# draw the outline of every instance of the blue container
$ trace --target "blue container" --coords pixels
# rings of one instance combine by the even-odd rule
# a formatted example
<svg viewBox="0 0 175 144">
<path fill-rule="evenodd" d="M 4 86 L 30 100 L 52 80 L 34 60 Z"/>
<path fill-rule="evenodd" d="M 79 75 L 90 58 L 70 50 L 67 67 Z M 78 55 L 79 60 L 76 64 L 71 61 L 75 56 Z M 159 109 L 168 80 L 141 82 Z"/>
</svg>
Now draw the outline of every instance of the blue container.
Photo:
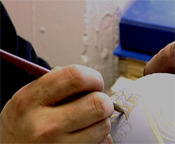
<svg viewBox="0 0 175 144">
<path fill-rule="evenodd" d="M 126 12 L 121 19 L 120 26 L 120 44 L 122 48 L 123 49 L 135 52 L 144 53 L 144 54 L 153 55 L 155 54 L 169 43 L 175 40 L 175 1 L 173 0 L 136 0 L 133 4 Z"/>
</svg>

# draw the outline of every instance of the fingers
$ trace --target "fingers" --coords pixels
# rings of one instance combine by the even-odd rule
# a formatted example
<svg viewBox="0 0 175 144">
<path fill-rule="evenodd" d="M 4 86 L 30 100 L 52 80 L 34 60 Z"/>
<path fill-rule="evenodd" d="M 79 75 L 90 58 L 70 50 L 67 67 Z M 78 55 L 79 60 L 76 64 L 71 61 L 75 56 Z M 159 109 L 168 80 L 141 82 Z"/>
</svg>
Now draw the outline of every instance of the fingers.
<svg viewBox="0 0 175 144">
<path fill-rule="evenodd" d="M 90 68 L 83 66 L 76 65 L 72 65 L 72 66 L 65 67 L 60 70 L 60 68 L 57 72 L 56 70 L 51 73 L 48 75 L 47 75 L 41 79 L 41 82 L 44 83 L 43 88 L 44 93 L 47 93 L 48 97 L 47 97 L 41 98 L 44 103 L 49 104 L 54 104 L 64 99 L 69 96 L 74 95 L 81 92 L 98 91 L 102 91 L 103 89 L 103 81 L 102 77 L 100 73 Z M 48 96 L 52 96 L 52 98 L 51 98 Z"/>
<path fill-rule="evenodd" d="M 109 119 L 105 119 L 105 120 L 99 122 L 93 125 L 92 125 L 89 127 L 88 128 L 73 132 L 72 134 L 71 132 L 72 137 L 71 142 L 89 143 L 93 143 L 95 144 L 100 143 L 104 143 L 109 144 L 106 142 L 110 142 L 111 140 L 111 138 L 109 134 L 111 129 L 111 124 Z"/>
<path fill-rule="evenodd" d="M 111 126 L 111 124 L 109 118 L 111 115 L 113 111 L 113 105 L 109 97 L 106 95 L 100 92 L 93 92 L 80 98 L 75 101 L 54 107 L 40 107 L 38 111 L 39 111 L 39 116 L 38 113 L 35 117 L 35 114 L 31 112 L 33 120 L 30 121 L 35 121 L 36 118 L 37 120 L 35 126 L 34 126 L 38 133 L 43 133 L 39 135 L 41 135 L 45 138 L 47 138 L 47 140 L 50 136 L 52 139 L 55 138 L 55 141 L 60 141 L 67 143 L 92 143 L 97 144 L 99 143 L 110 144 L 111 138 L 108 136 L 110 132 Z"/>
<path fill-rule="evenodd" d="M 52 113 L 53 116 L 59 115 L 59 117 L 57 117 L 57 121 L 60 121 L 59 128 L 66 132 L 71 132 L 79 130 L 87 127 L 91 125 L 107 118 L 110 117 L 114 110 L 113 104 L 111 100 L 108 96 L 103 93 L 97 92 L 93 92 L 89 94 L 69 103 L 55 107 L 50 113 Z M 60 116 L 61 114 L 61 118 Z"/>
<path fill-rule="evenodd" d="M 169 44 L 164 48 L 157 53 L 159 54 L 157 54 L 149 61 L 145 67 L 144 71 L 144 75 L 146 75 L 154 73 L 175 73 L 175 42 L 173 42 Z"/>
<path fill-rule="evenodd" d="M 108 136 L 99 144 L 113 144 L 113 140 L 110 134 L 106 135 Z"/>
<path fill-rule="evenodd" d="M 25 95 L 25 96 L 28 101 L 29 102 L 25 102 L 25 104 L 31 104 L 38 102 L 39 104 L 52 106 L 57 104 L 60 101 L 72 95 L 74 95 L 81 92 L 102 91 L 104 86 L 103 79 L 100 73 L 90 68 L 84 66 L 76 65 L 72 65 L 66 67 L 60 68 L 56 68 L 49 73 L 43 76 L 37 80 L 24 87 L 20 90 L 21 96 Z M 18 94 L 18 99 L 20 99 L 19 96 L 19 91 Z"/>
<path fill-rule="evenodd" d="M 3 122 L 7 131 L 9 137 L 9 141 L 24 142 L 24 141 L 29 142 L 35 143 L 39 142 L 44 143 L 60 143 L 58 142 L 71 143 L 73 142 L 78 143 L 110 143 L 110 136 L 109 134 L 111 125 L 109 119 L 114 109 L 112 101 L 107 95 L 102 93 L 104 85 L 103 80 L 101 74 L 94 70 L 83 66 L 75 65 L 65 67 L 58 67 L 54 69 L 49 73 L 45 75 L 31 83 L 25 86 L 16 93 L 14 95 L 5 107 L 3 114 L 4 121 Z M 80 94 L 80 93 L 85 95 L 76 99 L 77 100 L 70 101 L 61 105 L 56 105 L 61 101 L 69 97 L 76 96 Z M 18 127 L 15 131 L 13 130 Z"/>
</svg>

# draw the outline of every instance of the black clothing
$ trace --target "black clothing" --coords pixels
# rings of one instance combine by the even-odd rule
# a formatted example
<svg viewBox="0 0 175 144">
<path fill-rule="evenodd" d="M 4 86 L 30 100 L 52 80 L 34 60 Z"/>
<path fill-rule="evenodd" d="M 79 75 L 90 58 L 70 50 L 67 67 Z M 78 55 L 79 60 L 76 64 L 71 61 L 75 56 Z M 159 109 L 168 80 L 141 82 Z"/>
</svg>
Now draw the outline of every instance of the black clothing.
<svg viewBox="0 0 175 144">
<path fill-rule="evenodd" d="M 15 28 L 12 23 L 8 14 L 1 1 L 0 0 L 1 10 L 1 24 L 0 28 L 1 34 L 1 46 L 0 48 L 13 54 L 35 63 L 44 67 L 50 69 L 50 66 L 45 61 L 38 57 L 37 56 L 31 44 L 27 41 L 17 35 Z M 0 95 L 1 101 L 1 111 L 4 106 L 8 100 L 12 97 L 15 92 L 25 85 L 34 80 L 38 78 L 37 77 L 7 62 L 1 59 L 1 70 L 0 68 L 1 75 L 0 79 L 1 83 L 1 87 L 0 91 L 1 91 Z"/>
</svg>

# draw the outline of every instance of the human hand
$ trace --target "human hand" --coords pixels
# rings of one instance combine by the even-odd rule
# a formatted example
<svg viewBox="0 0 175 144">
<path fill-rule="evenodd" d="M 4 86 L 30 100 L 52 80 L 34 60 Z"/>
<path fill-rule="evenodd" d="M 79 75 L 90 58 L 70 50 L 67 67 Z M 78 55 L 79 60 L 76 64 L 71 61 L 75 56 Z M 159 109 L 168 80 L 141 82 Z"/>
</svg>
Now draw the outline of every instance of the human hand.
<svg viewBox="0 0 175 144">
<path fill-rule="evenodd" d="M 7 103 L 3 109 L 1 113 L 1 143 L 71 143 L 92 143 L 96 144 L 100 143 L 107 144 L 112 144 L 112 139 L 110 135 L 110 123 L 109 118 L 113 112 L 114 108 L 111 100 L 106 94 L 102 93 L 104 85 L 102 77 L 98 72 L 90 68 L 78 65 L 71 65 L 63 68 L 59 67 L 54 68 L 51 72 L 30 83 L 22 88 L 14 94 L 12 98 Z M 66 103 L 60 104 L 60 100 L 61 101 L 69 97 L 77 96 L 80 92 L 86 94 L 77 99 Z"/>
<path fill-rule="evenodd" d="M 175 71 L 175 42 L 173 42 L 169 44 L 158 52 L 159 53 L 155 55 L 147 64 L 144 69 L 144 75 L 146 75 L 154 73 L 173 73 L 174 75 Z"/>
</svg>

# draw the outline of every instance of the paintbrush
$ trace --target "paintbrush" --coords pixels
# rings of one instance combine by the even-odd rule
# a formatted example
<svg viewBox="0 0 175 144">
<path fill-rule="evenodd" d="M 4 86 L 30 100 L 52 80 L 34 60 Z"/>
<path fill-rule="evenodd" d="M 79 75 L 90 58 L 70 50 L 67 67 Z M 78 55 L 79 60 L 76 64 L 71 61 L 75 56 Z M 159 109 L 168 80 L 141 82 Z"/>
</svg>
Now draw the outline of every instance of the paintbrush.
<svg viewBox="0 0 175 144">
<path fill-rule="evenodd" d="M 22 58 L 12 54 L 1 49 L 0 48 L 0 53 L 1 59 L 2 59 L 19 67 L 22 69 L 24 69 L 24 70 L 29 72 L 39 77 L 49 72 L 50 72 L 50 70 L 36 64 Z"/>
<path fill-rule="evenodd" d="M 49 72 L 50 72 L 50 70 L 36 64 L 26 60 L 10 53 L 5 51 L 1 49 L 0 48 L 0 53 L 1 59 L 2 59 L 19 67 L 22 69 L 24 69 L 24 70 L 29 72 L 39 77 L 40 77 L 45 74 Z M 115 110 L 121 113 L 125 113 L 125 112 L 119 105 L 114 102 L 113 101 L 114 106 L 114 110 Z"/>
</svg>

